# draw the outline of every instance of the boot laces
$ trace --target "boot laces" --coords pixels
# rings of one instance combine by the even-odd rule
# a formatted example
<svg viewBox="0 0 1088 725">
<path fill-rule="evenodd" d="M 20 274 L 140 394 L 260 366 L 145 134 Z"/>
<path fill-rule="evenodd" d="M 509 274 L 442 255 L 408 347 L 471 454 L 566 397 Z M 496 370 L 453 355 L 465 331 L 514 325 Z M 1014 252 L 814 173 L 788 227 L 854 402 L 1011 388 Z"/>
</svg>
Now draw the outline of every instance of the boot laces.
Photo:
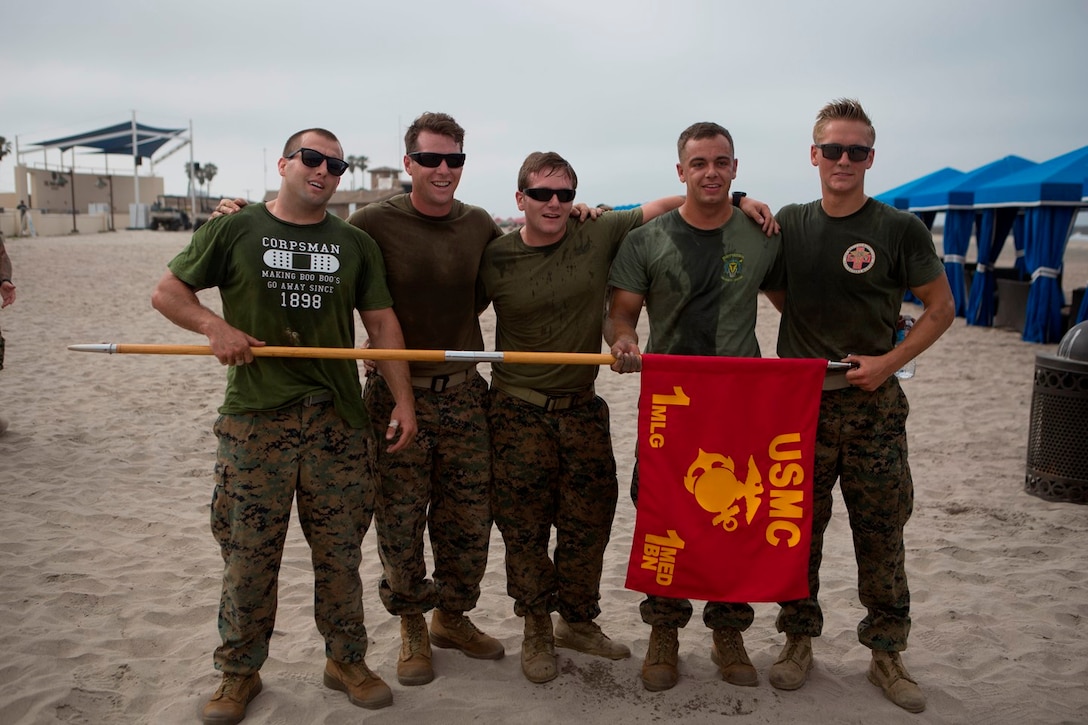
<svg viewBox="0 0 1088 725">
<path fill-rule="evenodd" d="M 666 633 L 663 631 L 658 632 L 652 631 L 648 649 L 648 654 L 647 659 L 654 663 L 658 663 L 665 662 L 668 658 L 669 653 L 671 649 L 669 639 Z"/>
<path fill-rule="evenodd" d="M 422 645 L 425 628 L 425 620 L 421 617 L 408 617 L 405 622 L 406 630 L 408 637 L 408 644 L 411 652 L 415 653 L 422 650 Z"/>
<path fill-rule="evenodd" d="M 226 673 L 220 685 L 219 692 L 223 697 L 232 698 L 242 687 L 244 683 L 248 680 L 248 676 L 234 673 Z"/>
<path fill-rule="evenodd" d="M 800 638 L 788 637 L 787 640 L 787 644 L 780 661 L 790 661 L 800 663 L 800 652 L 802 645 Z"/>
<path fill-rule="evenodd" d="M 894 682 L 901 679 L 916 684 L 914 680 L 908 674 L 897 652 L 888 652 L 886 660 L 891 674 L 890 682 Z"/>
</svg>

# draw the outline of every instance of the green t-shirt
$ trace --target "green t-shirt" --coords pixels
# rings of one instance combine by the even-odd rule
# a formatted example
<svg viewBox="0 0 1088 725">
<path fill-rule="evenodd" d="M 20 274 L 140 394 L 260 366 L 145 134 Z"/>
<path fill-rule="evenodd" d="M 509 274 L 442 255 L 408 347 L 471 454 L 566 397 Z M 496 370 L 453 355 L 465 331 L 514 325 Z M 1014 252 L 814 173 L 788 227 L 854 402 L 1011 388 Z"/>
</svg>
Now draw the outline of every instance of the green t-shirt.
<svg viewBox="0 0 1088 725">
<path fill-rule="evenodd" d="M 531 247 L 524 244 L 519 231 L 511 232 L 493 241 L 485 250 L 480 277 L 485 294 L 492 302 L 496 316 L 496 350 L 509 351 L 601 353 L 603 315 L 609 267 L 627 233 L 642 222 L 642 209 L 606 213 L 591 221 L 568 220 L 566 232 L 560 241 L 544 247 Z M 592 384 L 600 366 L 582 365 L 505 364 L 495 362 L 492 366 L 493 379 L 503 383 L 555 394 L 578 391 Z"/>
<path fill-rule="evenodd" d="M 931 282 L 945 272 L 929 231 L 915 215 L 896 209 L 870 198 L 860 210 L 845 218 L 828 217 L 819 201 L 783 207 L 777 217 L 782 229 L 784 266 L 772 283 L 772 289 L 786 289 L 786 299 L 778 337 L 778 354 L 782 357 L 809 357 L 839 360 L 848 354 L 881 355 L 893 348 L 896 327 L 906 289 Z"/>
<path fill-rule="evenodd" d="M 408 349 L 483 350 L 483 340 L 477 313 L 483 309 L 476 300 L 477 280 L 484 248 L 501 233 L 493 218 L 484 210 L 455 200 L 450 213 L 444 217 L 428 217 L 415 210 L 407 193 L 383 202 L 362 207 L 349 218 L 350 223 L 366 232 L 376 241 L 384 259 L 388 284 Z M 475 366 L 470 362 L 411 362 L 410 367 L 412 376 L 428 377 L 453 374 Z"/>
<path fill-rule="evenodd" d="M 392 307 L 379 248 L 369 236 L 329 213 L 318 225 L 296 225 L 274 218 L 263 204 L 252 204 L 235 214 L 215 219 L 198 229 L 189 245 L 168 264 L 171 271 L 182 281 L 197 289 L 218 287 L 225 321 L 269 345 L 352 348 L 355 343 L 354 312 Z M 278 409 L 324 389 L 333 392 L 337 413 L 354 428 L 366 427 L 369 423 L 362 403 L 358 367 L 355 360 L 261 358 L 248 365 L 228 367 L 226 395 L 220 413 L 231 414 Z"/>
<path fill-rule="evenodd" d="M 609 279 L 611 286 L 645 296 L 650 332 L 644 351 L 648 353 L 745 357 L 759 357 L 760 353 L 755 327 L 759 290 L 764 286 L 779 258 L 780 240 L 778 236 L 768 238 L 756 223 L 736 209 L 724 226 L 713 230 L 702 230 L 688 224 L 677 209 L 661 216 L 631 233 L 616 258 Z"/>
</svg>

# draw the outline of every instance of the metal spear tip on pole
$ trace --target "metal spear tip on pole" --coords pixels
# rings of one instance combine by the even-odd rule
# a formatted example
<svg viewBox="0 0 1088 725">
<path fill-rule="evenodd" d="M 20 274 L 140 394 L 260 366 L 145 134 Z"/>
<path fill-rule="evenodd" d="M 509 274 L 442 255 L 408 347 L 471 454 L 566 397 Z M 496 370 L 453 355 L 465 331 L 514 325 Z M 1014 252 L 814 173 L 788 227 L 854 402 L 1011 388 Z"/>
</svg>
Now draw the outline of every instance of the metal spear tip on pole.
<svg viewBox="0 0 1088 725">
<path fill-rule="evenodd" d="M 99 344 L 77 344 L 69 345 L 67 349 L 71 351 L 82 352 L 88 352 L 107 353 L 112 354 L 116 352 L 116 344 L 104 343 Z"/>
</svg>

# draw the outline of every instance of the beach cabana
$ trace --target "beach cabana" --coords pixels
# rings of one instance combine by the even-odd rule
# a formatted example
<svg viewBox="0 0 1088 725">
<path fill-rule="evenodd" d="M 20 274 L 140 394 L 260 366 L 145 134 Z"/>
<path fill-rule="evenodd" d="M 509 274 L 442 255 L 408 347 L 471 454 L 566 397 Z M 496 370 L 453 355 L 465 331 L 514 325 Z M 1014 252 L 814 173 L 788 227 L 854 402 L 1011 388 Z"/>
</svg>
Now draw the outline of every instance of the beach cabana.
<svg viewBox="0 0 1088 725">
<path fill-rule="evenodd" d="M 874 197 L 875 199 L 898 209 L 905 210 L 909 207 L 909 195 L 961 178 L 965 173 L 952 167 L 945 167 L 903 184 Z M 917 214 L 928 228 L 932 228 L 937 212 L 926 212 Z M 909 289 L 905 295 L 905 301 L 913 303 L 922 303 Z"/>
<path fill-rule="evenodd" d="M 1078 211 L 1085 206 L 1084 187 L 1088 174 L 1088 145 L 1034 166 L 1026 168 L 982 185 L 975 190 L 975 205 L 977 209 L 1023 209 L 1025 266 L 1031 278 L 1022 337 L 1027 342 L 1056 343 L 1062 336 L 1061 311 L 1064 304 L 1064 296 L 1059 280 L 1064 252 Z"/>
<path fill-rule="evenodd" d="M 1088 321 L 1088 290 L 1082 296 L 1081 303 L 1078 310 L 1071 310 L 1071 315 L 1075 315 L 1075 322 L 1078 323 Z M 1086 208 L 1088 208 L 1088 178 L 1086 178 L 1082 195 L 1082 199 Z"/>
<path fill-rule="evenodd" d="M 958 176 L 951 176 L 908 193 L 907 210 L 919 215 L 944 212 L 943 244 L 945 269 L 952 290 L 957 317 L 967 317 L 969 324 L 991 325 L 993 318 L 994 277 L 992 269 L 1016 216 L 1015 210 L 1010 217 L 1007 212 L 999 216 L 994 208 L 980 214 L 974 207 L 975 188 L 1034 165 L 1030 160 L 1010 155 Z M 967 250 L 977 223 L 979 227 L 977 236 L 979 243 L 978 262 L 969 297 L 965 267 Z M 982 225 L 986 226 L 984 239 Z"/>
</svg>

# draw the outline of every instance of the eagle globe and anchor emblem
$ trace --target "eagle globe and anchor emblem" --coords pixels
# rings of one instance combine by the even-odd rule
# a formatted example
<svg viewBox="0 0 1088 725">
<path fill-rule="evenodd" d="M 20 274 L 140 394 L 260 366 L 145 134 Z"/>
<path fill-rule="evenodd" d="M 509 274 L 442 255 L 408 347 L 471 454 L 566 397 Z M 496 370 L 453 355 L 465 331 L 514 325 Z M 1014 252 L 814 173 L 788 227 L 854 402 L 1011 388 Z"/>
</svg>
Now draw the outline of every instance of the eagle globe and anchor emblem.
<svg viewBox="0 0 1088 725">
<path fill-rule="evenodd" d="M 759 508 L 764 490 L 761 477 L 753 457 L 749 457 L 747 471 L 744 483 L 738 479 L 732 458 L 721 454 L 706 452 L 700 448 L 698 456 L 690 466 L 684 479 L 685 486 L 704 510 L 717 514 L 712 521 L 713 526 L 721 525 L 726 532 L 734 531 L 738 528 L 739 501 L 745 501 L 745 520 L 751 524 Z"/>
</svg>

